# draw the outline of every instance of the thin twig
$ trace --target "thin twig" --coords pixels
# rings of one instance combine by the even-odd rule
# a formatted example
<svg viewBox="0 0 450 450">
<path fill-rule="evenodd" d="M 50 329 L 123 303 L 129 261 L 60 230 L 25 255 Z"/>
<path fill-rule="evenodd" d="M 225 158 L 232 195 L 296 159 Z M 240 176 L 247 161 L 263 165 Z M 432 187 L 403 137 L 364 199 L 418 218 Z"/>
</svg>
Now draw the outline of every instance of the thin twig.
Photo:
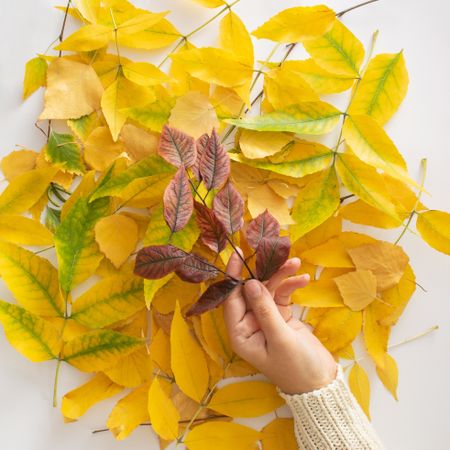
<svg viewBox="0 0 450 450">
<path fill-rule="evenodd" d="M 336 16 L 337 17 L 339 18 L 346 14 L 346 13 L 356 9 L 364 6 L 378 1 L 379 0 L 369 0 L 364 2 L 348 8 L 344 10 L 337 13 Z"/>
</svg>

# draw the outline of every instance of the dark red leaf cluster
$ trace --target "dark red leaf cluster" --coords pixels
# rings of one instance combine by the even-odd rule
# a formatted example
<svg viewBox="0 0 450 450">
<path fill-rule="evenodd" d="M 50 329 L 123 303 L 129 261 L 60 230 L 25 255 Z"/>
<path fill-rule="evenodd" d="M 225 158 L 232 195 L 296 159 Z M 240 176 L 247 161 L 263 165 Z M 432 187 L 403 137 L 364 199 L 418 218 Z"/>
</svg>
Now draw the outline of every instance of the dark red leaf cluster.
<svg viewBox="0 0 450 450">
<path fill-rule="evenodd" d="M 254 249 L 256 249 L 263 238 L 274 237 L 279 236 L 280 232 L 280 225 L 276 219 L 266 210 L 250 222 L 247 228 L 246 233 L 246 238 L 249 245 Z"/>
<path fill-rule="evenodd" d="M 228 181 L 224 187 L 218 192 L 213 201 L 213 211 L 228 233 L 232 234 L 240 230 L 243 224 L 244 202 L 240 194 L 229 181 Z"/>
<path fill-rule="evenodd" d="M 212 264 L 210 264 L 207 260 L 200 256 L 195 254 L 190 254 L 182 263 L 176 270 L 176 274 L 184 281 L 194 283 L 198 283 L 203 282 L 209 279 L 217 277 L 219 273 L 218 269 Z"/>
<path fill-rule="evenodd" d="M 201 231 L 201 239 L 204 244 L 216 253 L 220 253 L 226 247 L 227 241 L 225 228 L 215 215 L 214 211 L 201 203 L 195 202 L 194 206 L 196 211 L 196 217 L 198 225 Z"/>
<path fill-rule="evenodd" d="M 281 237 L 279 236 L 265 237 L 259 242 L 256 252 L 256 276 L 261 281 L 267 280 L 285 263 L 289 256 L 290 248 L 290 239 L 286 236 Z"/>
<path fill-rule="evenodd" d="M 137 253 L 134 272 L 135 274 L 147 279 L 159 279 L 176 270 L 184 261 L 189 254 L 174 246 L 170 245 L 155 245 L 142 248 L 138 253 Z"/>
<path fill-rule="evenodd" d="M 170 163 L 177 167 L 184 166 L 187 168 L 193 166 L 197 158 L 197 153 L 194 139 L 186 134 L 174 128 L 165 125 L 162 130 L 158 148 L 159 154 Z"/>
</svg>

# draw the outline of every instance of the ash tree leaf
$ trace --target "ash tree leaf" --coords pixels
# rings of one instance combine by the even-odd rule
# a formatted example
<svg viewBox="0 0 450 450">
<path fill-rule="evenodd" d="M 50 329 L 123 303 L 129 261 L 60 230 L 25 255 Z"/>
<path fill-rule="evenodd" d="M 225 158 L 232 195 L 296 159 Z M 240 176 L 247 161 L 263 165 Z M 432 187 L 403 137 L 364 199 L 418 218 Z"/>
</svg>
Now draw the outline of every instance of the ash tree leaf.
<svg viewBox="0 0 450 450">
<path fill-rule="evenodd" d="M 213 9 L 226 4 L 224 0 L 193 0 L 194 2 L 199 4 L 205 7 L 209 8 L 213 8 Z"/>
<path fill-rule="evenodd" d="M 370 116 L 381 125 L 385 124 L 397 110 L 404 98 L 407 91 L 409 80 L 404 58 L 402 51 L 396 54 L 381 54 L 376 56 L 371 60 L 355 94 L 348 112 L 351 115 L 365 115 Z"/>
<path fill-rule="evenodd" d="M 80 175 L 86 172 L 82 160 L 79 146 L 72 135 L 68 134 L 62 134 L 52 131 L 50 134 L 48 143 L 45 150 L 45 157 L 47 161 L 65 171 L 71 173 Z"/>
<path fill-rule="evenodd" d="M 219 188 L 226 182 L 230 174 L 230 160 L 228 154 L 220 142 L 219 136 L 214 128 L 206 146 L 202 152 L 199 170 L 205 185 L 208 190 Z"/>
<path fill-rule="evenodd" d="M 0 214 L 0 235 L 2 240 L 13 243 L 23 245 L 49 245 L 53 244 L 53 236 L 51 228 L 46 224 L 44 225 L 40 222 L 34 219 L 18 215 Z"/>
<path fill-rule="evenodd" d="M 275 237 L 266 237 L 260 240 L 259 244 L 256 251 L 256 272 L 257 278 L 261 281 L 267 280 L 285 263 L 289 256 L 290 248 L 290 239 L 286 236 L 281 237 L 277 236 Z"/>
<path fill-rule="evenodd" d="M 368 376 L 365 370 L 359 364 L 355 363 L 352 367 L 350 371 L 349 378 L 349 386 L 351 390 L 365 414 L 370 420 L 370 414 L 369 410 L 370 402 L 370 384 Z"/>
<path fill-rule="evenodd" d="M 214 198 L 213 203 L 213 211 L 228 233 L 232 234 L 238 231 L 243 226 L 243 220 L 244 202 L 241 195 L 234 187 L 229 180 L 226 184 L 218 193 Z"/>
<path fill-rule="evenodd" d="M 295 291 L 292 295 L 292 299 L 293 303 L 312 308 L 327 308 L 340 307 L 345 306 L 336 284 L 333 280 L 324 279 L 320 278 L 319 280 L 311 281 L 308 285 L 301 289 Z"/>
<path fill-rule="evenodd" d="M 324 102 L 319 101 L 317 102 L 304 102 L 286 107 L 285 109 L 268 113 L 261 116 L 257 116 L 240 119 L 228 119 L 224 122 L 246 129 L 261 131 L 279 131 L 292 132 L 300 134 L 318 135 L 325 134 L 333 130 L 336 126 L 342 113 L 333 106 Z"/>
<path fill-rule="evenodd" d="M 187 316 L 198 315 L 213 309 L 217 307 L 226 300 L 226 299 L 231 293 L 240 283 L 238 280 L 230 279 L 227 278 L 218 282 L 211 284 L 194 305 L 187 311 Z"/>
<path fill-rule="evenodd" d="M 334 280 L 337 285 L 344 302 L 348 307 L 354 311 L 360 311 L 363 309 L 375 300 L 377 292 L 377 280 L 374 274 L 369 270 L 356 269 L 357 270 L 335 277 Z"/>
<path fill-rule="evenodd" d="M 264 38 L 283 43 L 302 42 L 321 35 L 325 33 L 332 27 L 335 20 L 335 12 L 322 4 L 317 6 L 288 8 L 275 15 L 251 34 L 259 38 Z"/>
<path fill-rule="evenodd" d="M 200 256 L 192 253 L 184 259 L 184 260 L 180 266 L 176 269 L 175 273 L 184 281 L 195 283 L 200 283 L 209 279 L 214 278 L 219 274 L 219 272 L 216 267 L 208 262 L 207 260 Z"/>
<path fill-rule="evenodd" d="M 47 61 L 42 57 L 38 56 L 29 60 L 26 64 L 23 85 L 23 99 L 26 99 L 38 89 L 43 86 L 45 86 L 46 81 L 47 69 Z"/>
<path fill-rule="evenodd" d="M 92 51 L 106 46 L 113 37 L 113 32 L 112 28 L 99 24 L 90 24 L 82 27 L 73 33 L 57 46 L 56 45 L 55 50 L 84 51 Z"/>
<path fill-rule="evenodd" d="M 185 168 L 182 164 L 173 178 L 169 183 L 164 192 L 163 200 L 164 208 L 164 217 L 166 222 L 172 233 L 179 231 L 185 227 L 191 218 L 193 211 L 193 202 L 194 202 L 191 189 Z"/>
<path fill-rule="evenodd" d="M 64 301 L 59 289 L 58 280 L 58 273 L 52 264 L 47 260 L 27 250 L 10 243 L 5 243 L 0 241 L 0 275 L 19 303 L 30 312 L 45 317 L 63 317 L 65 310 Z"/>
<path fill-rule="evenodd" d="M 63 360 L 84 372 L 95 372 L 107 369 L 115 364 L 118 358 L 126 356 L 144 345 L 144 341 L 132 336 L 105 329 L 101 329 L 77 336 L 66 343 L 63 352 Z"/>
<path fill-rule="evenodd" d="M 448 255 L 450 255 L 450 214 L 446 212 L 437 210 L 431 210 L 419 214 L 416 225 L 417 229 L 421 236 L 430 246 L 439 251 Z"/>
<path fill-rule="evenodd" d="M 0 300 L 0 321 L 3 325 L 6 336 L 13 347 L 24 356 L 33 362 L 39 362 L 57 358 L 61 346 L 60 333 L 51 323 L 37 316 L 18 306 Z"/>
<path fill-rule="evenodd" d="M 280 225 L 277 220 L 273 217 L 267 209 L 259 215 L 249 223 L 246 232 L 246 238 L 249 245 L 254 249 L 256 249 L 263 238 L 274 238 L 280 235 Z"/>
<path fill-rule="evenodd" d="M 168 81 L 168 76 L 154 65 L 146 62 L 131 62 L 123 65 L 123 72 L 125 77 L 129 80 L 137 84 L 144 86 L 150 86 L 163 84 L 164 82 Z"/>
<path fill-rule="evenodd" d="M 295 435 L 293 419 L 291 418 L 275 418 L 261 430 L 262 435 L 261 440 L 264 450 L 275 450 L 282 448 L 285 450 L 297 450 L 298 446 Z"/>
<path fill-rule="evenodd" d="M 162 130 L 158 149 L 159 154 L 167 161 L 177 167 L 183 166 L 188 168 L 194 165 L 197 157 L 196 147 L 194 138 L 174 128 L 165 125 Z"/>
<path fill-rule="evenodd" d="M 188 255 L 185 251 L 169 244 L 167 245 L 153 245 L 142 248 L 138 253 L 136 259 L 134 272 L 135 274 L 147 279 L 157 279 L 162 278 L 170 273 L 175 271 L 184 261 Z"/>
<path fill-rule="evenodd" d="M 195 142 L 196 149 L 197 153 L 197 157 L 194 164 L 190 167 L 195 177 L 198 181 L 201 181 L 200 164 L 204 150 L 208 144 L 209 138 L 209 134 L 205 133 L 199 137 Z"/>
<path fill-rule="evenodd" d="M 194 202 L 194 206 L 196 214 L 197 223 L 201 231 L 200 237 L 203 243 L 214 252 L 219 253 L 224 250 L 227 244 L 226 231 L 224 227 L 215 214 L 213 210 L 198 202 Z"/>
</svg>

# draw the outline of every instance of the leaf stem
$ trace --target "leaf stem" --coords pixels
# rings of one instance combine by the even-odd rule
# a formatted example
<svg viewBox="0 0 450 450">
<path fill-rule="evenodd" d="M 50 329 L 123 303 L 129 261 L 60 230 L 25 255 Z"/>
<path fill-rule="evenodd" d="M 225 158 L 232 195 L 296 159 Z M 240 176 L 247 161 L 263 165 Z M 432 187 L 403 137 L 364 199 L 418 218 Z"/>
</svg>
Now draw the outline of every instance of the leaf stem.
<svg viewBox="0 0 450 450">
<path fill-rule="evenodd" d="M 68 0 L 65 10 L 64 17 L 61 30 L 59 35 L 57 39 L 60 43 L 63 41 L 65 28 L 67 21 L 68 14 L 69 8 L 71 4 L 71 0 Z M 62 50 L 59 50 L 58 55 L 58 57 L 61 57 L 62 53 Z"/>
<path fill-rule="evenodd" d="M 346 14 L 346 13 L 356 9 L 367 5 L 379 1 L 377 0 L 369 0 L 364 2 L 348 8 L 344 10 L 337 13 L 336 12 L 336 17 L 340 18 L 341 17 Z"/>
</svg>

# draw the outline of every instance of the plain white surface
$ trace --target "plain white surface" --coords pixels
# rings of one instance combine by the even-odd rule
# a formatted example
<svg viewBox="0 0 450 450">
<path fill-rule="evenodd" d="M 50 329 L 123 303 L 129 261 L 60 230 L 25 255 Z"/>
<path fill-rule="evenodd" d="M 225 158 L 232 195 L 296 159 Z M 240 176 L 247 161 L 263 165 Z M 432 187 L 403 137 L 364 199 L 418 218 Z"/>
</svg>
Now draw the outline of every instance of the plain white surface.
<svg viewBox="0 0 450 450">
<path fill-rule="evenodd" d="M 374 29 L 380 30 L 375 53 L 395 52 L 404 47 L 410 78 L 409 94 L 398 113 L 386 128 L 406 159 L 412 175 L 417 177 L 420 159 L 428 156 L 428 172 L 426 187 L 433 195 L 423 200 L 431 208 L 450 210 L 448 171 L 450 164 L 448 130 L 450 92 L 448 78 L 450 71 L 450 28 L 448 22 L 450 3 L 445 0 L 431 0 L 427 3 L 408 0 L 382 0 L 378 3 L 353 11 L 344 17 L 344 21 L 366 46 Z M 427 294 L 418 289 L 398 325 L 393 329 L 391 343 L 399 342 L 438 324 L 441 330 L 391 351 L 400 368 L 399 403 L 395 402 L 379 382 L 368 363 L 372 384 L 372 414 L 374 426 L 388 448 L 399 450 L 444 450 L 450 448 L 449 413 L 450 334 L 449 329 L 450 303 L 448 284 L 450 259 L 428 247 L 415 235 L 408 233 L 401 242 L 409 255 L 419 283 L 426 288 Z M 51 408 L 54 362 L 34 364 L 25 359 L 10 346 L 0 330 L 0 449 L 5 450 L 40 450 L 61 449 L 70 450 L 157 449 L 157 441 L 148 427 L 140 427 L 125 442 L 116 442 L 110 433 L 91 435 L 91 430 L 103 427 L 109 412 L 117 398 L 94 407 L 79 422 L 64 425 L 59 410 Z M 0 158 L 18 146 L 38 150 L 43 143 L 43 136 L 33 125 L 42 105 L 42 89 L 23 104 L 21 98 L 24 63 L 36 53 L 43 52 L 58 34 L 63 14 L 54 9 L 55 0 L 22 0 L 2 2 L 2 13 L 0 17 L 0 46 L 2 58 L 0 65 Z M 189 32 L 215 13 L 186 0 L 141 1 L 137 4 L 155 11 L 176 10 L 169 17 L 182 31 Z M 298 5 L 311 5 L 321 2 L 293 0 L 242 0 L 233 9 L 242 17 L 251 31 L 282 8 Z M 61 394 L 80 384 L 86 377 L 67 366 L 63 366 L 59 390 Z M 215 45 L 217 21 L 194 37 L 194 43 Z M 355 4 L 359 1 L 329 0 L 325 4 L 339 11 Z M 256 47 L 258 59 L 265 59 L 273 44 L 262 40 Z M 399 232 L 383 233 L 373 229 L 366 229 L 391 241 Z M 0 280 L 0 297 L 11 302 L 12 298 Z M 166 51 L 153 53 L 159 62 Z M 148 53 L 141 53 L 140 59 L 148 58 Z M 74 28 L 70 20 L 68 31 Z"/>
</svg>

